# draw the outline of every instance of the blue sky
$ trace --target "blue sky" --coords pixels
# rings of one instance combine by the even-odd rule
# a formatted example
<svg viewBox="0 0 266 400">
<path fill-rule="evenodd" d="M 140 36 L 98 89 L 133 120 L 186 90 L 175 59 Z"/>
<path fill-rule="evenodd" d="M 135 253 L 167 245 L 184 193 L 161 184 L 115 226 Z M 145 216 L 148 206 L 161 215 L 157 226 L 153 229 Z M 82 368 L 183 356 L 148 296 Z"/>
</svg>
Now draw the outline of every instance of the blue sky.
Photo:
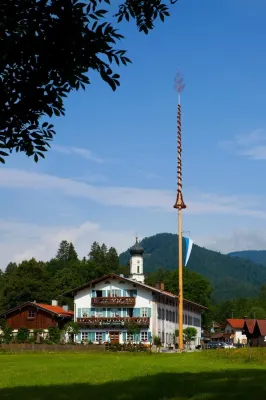
<svg viewBox="0 0 266 400">
<path fill-rule="evenodd" d="M 54 255 L 59 242 L 63 239 L 73 240 L 81 257 L 88 253 L 92 241 L 97 240 L 115 246 L 120 252 L 133 243 L 136 232 L 141 237 L 161 232 L 177 232 L 177 218 L 172 206 L 175 200 L 176 180 L 176 115 L 177 95 L 174 89 L 174 79 L 178 68 L 183 73 L 186 85 L 182 98 L 183 122 L 183 157 L 184 197 L 188 207 L 184 214 L 184 228 L 198 244 L 224 252 L 233 250 L 266 248 L 265 220 L 266 216 L 266 190 L 263 181 L 266 159 L 265 73 L 266 67 L 265 22 L 266 2 L 261 0 L 180 0 L 171 9 L 171 17 L 164 23 L 157 22 L 155 30 L 147 36 L 138 33 L 134 23 L 118 25 L 126 38 L 117 46 L 127 50 L 134 64 L 116 70 L 121 74 L 121 86 L 115 93 L 95 74 L 90 74 L 92 83 L 85 92 L 72 93 L 66 103 L 66 117 L 53 119 L 57 133 L 52 150 L 37 164 L 23 155 L 12 155 L 0 172 L 0 184 L 2 201 L 0 237 L 1 241 L 2 269 L 12 259 L 18 260 L 33 256 L 44 260 Z"/>
</svg>

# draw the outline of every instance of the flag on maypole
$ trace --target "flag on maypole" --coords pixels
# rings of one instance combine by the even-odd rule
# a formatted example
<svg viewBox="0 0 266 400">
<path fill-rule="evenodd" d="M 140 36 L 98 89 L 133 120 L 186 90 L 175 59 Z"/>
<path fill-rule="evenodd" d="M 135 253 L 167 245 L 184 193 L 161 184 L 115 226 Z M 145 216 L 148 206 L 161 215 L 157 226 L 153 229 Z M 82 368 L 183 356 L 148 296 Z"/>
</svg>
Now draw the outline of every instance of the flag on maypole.
<svg viewBox="0 0 266 400">
<path fill-rule="evenodd" d="M 184 266 L 186 266 L 189 260 L 191 253 L 193 244 L 193 240 L 189 238 L 184 237 L 185 243 L 185 261 Z"/>
</svg>

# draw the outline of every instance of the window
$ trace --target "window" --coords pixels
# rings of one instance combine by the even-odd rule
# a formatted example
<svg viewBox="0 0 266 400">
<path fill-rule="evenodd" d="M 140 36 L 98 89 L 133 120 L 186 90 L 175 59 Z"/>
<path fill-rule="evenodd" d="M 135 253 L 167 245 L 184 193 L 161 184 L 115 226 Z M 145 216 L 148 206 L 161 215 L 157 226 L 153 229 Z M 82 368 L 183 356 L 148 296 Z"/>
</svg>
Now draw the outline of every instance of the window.
<svg viewBox="0 0 266 400">
<path fill-rule="evenodd" d="M 141 317 L 148 317 L 148 308 L 142 308 L 141 311 Z"/>
<path fill-rule="evenodd" d="M 103 311 L 106 311 L 102 308 L 98 308 L 100 309 L 96 309 L 95 314 L 96 317 L 104 317 L 105 316 L 105 312 Z"/>
<path fill-rule="evenodd" d="M 127 333 L 127 341 L 133 341 L 134 339 L 134 338 L 133 334 Z"/>
<path fill-rule="evenodd" d="M 141 332 L 141 341 L 143 342 L 148 340 L 148 332 Z"/>
<path fill-rule="evenodd" d="M 111 290 L 107 290 L 107 296 L 110 297 L 121 297 L 121 290 L 117 289 L 113 289 Z"/>
<path fill-rule="evenodd" d="M 190 316 L 188 316 L 188 325 L 192 325 L 192 317 Z"/>
<path fill-rule="evenodd" d="M 81 334 L 83 342 L 85 340 L 88 340 L 88 332 L 82 332 Z"/>
<path fill-rule="evenodd" d="M 168 322 L 169 318 L 169 313 L 167 309 L 166 311 L 166 319 Z"/>
<path fill-rule="evenodd" d="M 200 319 L 195 317 L 194 320 L 194 326 L 199 327 L 200 327 Z"/>
<path fill-rule="evenodd" d="M 166 333 L 166 344 L 170 343 L 168 341 L 168 333 Z"/>
<path fill-rule="evenodd" d="M 139 275 L 139 265 L 137 265 L 137 272 Z"/>
<path fill-rule="evenodd" d="M 165 317 L 165 311 L 166 310 L 162 309 L 162 317 L 163 321 Z"/>
<path fill-rule="evenodd" d="M 96 342 L 98 342 L 102 341 L 102 332 L 96 332 Z"/>
<path fill-rule="evenodd" d="M 37 313 L 33 310 L 29 310 L 28 313 L 28 318 L 35 318 L 36 314 Z"/>
<path fill-rule="evenodd" d="M 114 309 L 116 308 L 110 310 L 111 312 L 111 317 L 120 317 L 121 315 L 121 313 L 119 309 Z"/>
<path fill-rule="evenodd" d="M 158 319 L 161 319 L 161 308 L 158 308 Z"/>
</svg>

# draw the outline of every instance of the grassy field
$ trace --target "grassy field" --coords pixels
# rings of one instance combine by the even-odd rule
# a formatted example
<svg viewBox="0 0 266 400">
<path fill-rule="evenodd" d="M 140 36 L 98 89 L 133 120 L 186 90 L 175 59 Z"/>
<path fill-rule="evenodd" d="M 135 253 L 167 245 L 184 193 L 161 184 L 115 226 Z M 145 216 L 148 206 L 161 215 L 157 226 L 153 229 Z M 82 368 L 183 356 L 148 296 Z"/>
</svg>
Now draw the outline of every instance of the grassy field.
<svg viewBox="0 0 266 400">
<path fill-rule="evenodd" d="M 252 356 L 250 361 L 248 352 L 236 350 L 227 353 L 213 350 L 205 353 L 175 354 L 83 354 L 74 353 L 52 354 L 48 353 L 40 354 L 25 353 L 21 354 L 0 354 L 0 399 L 33 400 L 67 399 L 76 400 L 99 400 L 103 399 L 114 400 L 207 400 L 226 400 L 230 399 L 266 400 L 266 353 L 261 350 L 252 350 Z"/>
</svg>

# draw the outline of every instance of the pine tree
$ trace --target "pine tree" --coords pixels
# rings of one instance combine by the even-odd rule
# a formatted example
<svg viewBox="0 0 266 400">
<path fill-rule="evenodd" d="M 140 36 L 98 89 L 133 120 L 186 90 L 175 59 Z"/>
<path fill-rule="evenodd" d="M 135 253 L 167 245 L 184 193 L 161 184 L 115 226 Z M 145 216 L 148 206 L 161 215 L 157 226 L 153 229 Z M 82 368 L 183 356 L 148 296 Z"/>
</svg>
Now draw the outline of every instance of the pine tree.
<svg viewBox="0 0 266 400">
<path fill-rule="evenodd" d="M 74 259 L 74 261 L 78 260 L 78 256 L 74 246 L 72 242 L 69 243 L 68 259 L 69 261 L 73 261 Z"/>
<path fill-rule="evenodd" d="M 117 252 L 115 248 L 114 247 L 110 247 L 107 253 L 106 258 L 106 263 L 109 270 L 110 268 L 110 271 L 117 271 L 119 268 L 119 257 Z"/>
<path fill-rule="evenodd" d="M 69 257 L 69 247 L 70 245 L 66 240 L 62 240 L 60 244 L 57 252 L 56 259 L 65 262 L 67 262 Z"/>
</svg>

